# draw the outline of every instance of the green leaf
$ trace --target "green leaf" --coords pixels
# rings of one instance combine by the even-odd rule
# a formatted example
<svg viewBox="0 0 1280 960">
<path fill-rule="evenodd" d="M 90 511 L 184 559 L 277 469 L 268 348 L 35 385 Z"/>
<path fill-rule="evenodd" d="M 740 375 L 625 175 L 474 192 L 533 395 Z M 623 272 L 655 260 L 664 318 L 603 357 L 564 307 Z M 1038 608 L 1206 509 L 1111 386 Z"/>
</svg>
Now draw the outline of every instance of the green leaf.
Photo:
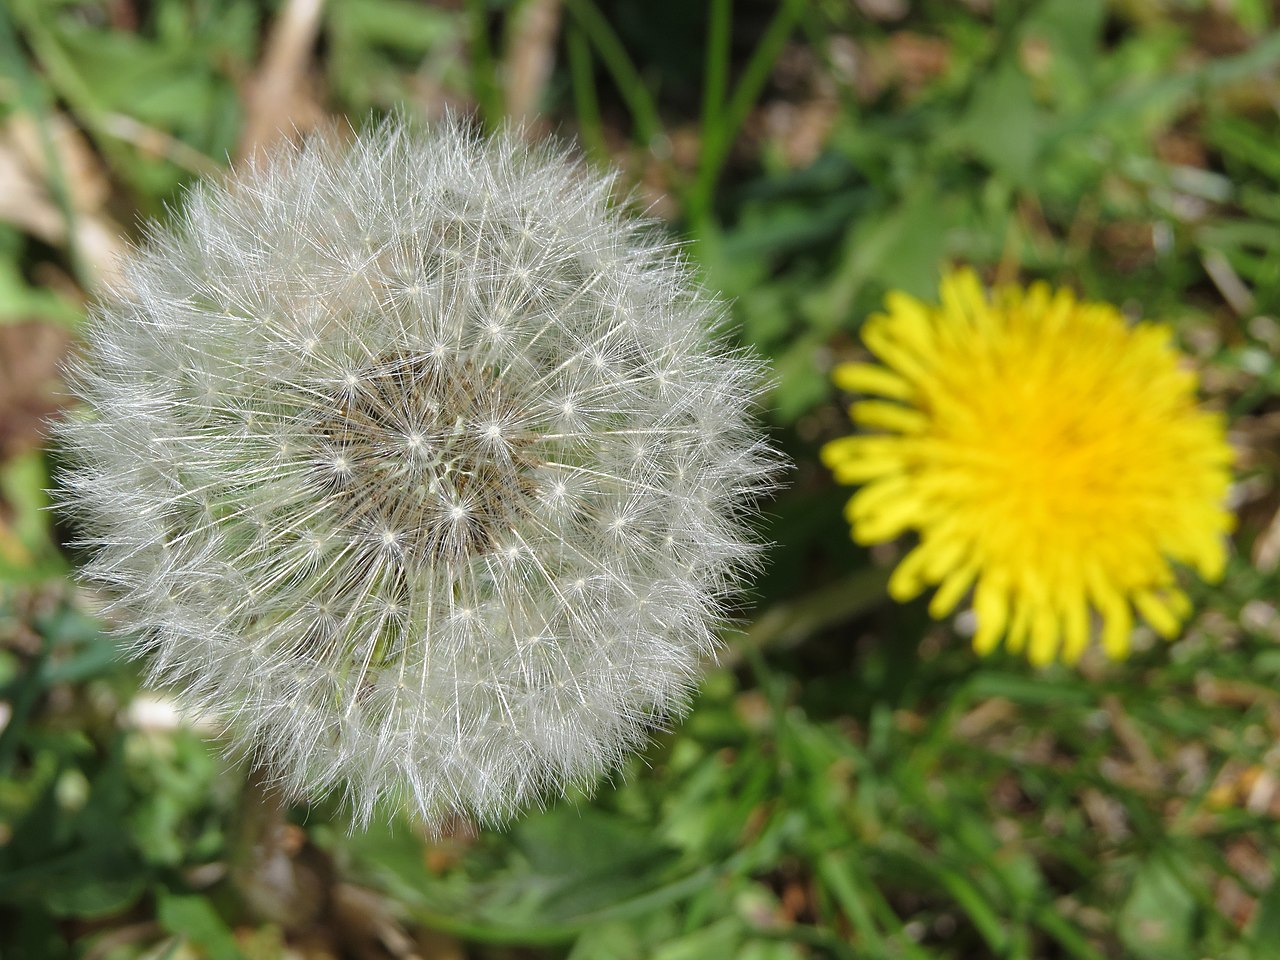
<svg viewBox="0 0 1280 960">
<path fill-rule="evenodd" d="M 715 875 L 713 868 L 689 869 L 642 824 L 590 807 L 577 808 L 566 804 L 522 821 L 496 850 L 497 860 L 478 858 L 477 869 L 433 873 L 425 867 L 422 847 L 376 827 L 362 834 L 329 840 L 365 874 L 404 903 L 413 914 L 432 927 L 484 942 L 559 943 L 573 940 L 581 931 L 598 923 L 646 914 L 683 899 L 704 888 Z"/>
<path fill-rule="evenodd" d="M 440 79 L 440 73 L 456 73 L 460 82 L 463 65 L 455 52 L 462 46 L 463 21 L 454 13 L 408 0 L 347 0 L 328 6 L 328 23 L 325 33 L 330 49 L 326 62 L 330 81 L 335 91 L 360 112 L 374 105 L 389 105 L 409 92 L 410 84 L 400 65 L 411 63 L 430 70 L 433 79 Z"/>
<path fill-rule="evenodd" d="M 46 490 L 50 482 L 44 455 L 37 450 L 0 464 L 0 503 L 7 507 L 6 515 L 0 515 L 0 580 L 32 582 L 44 579 L 66 569 L 52 540 L 52 516 L 49 512 Z"/>
<path fill-rule="evenodd" d="M 185 938 L 191 945 L 199 947 L 210 960 L 245 960 L 228 925 L 217 913 L 206 898 L 195 895 L 177 895 L 161 890 L 158 896 L 157 918 L 162 927 L 174 935 Z"/>
<path fill-rule="evenodd" d="M 518 825 L 511 838 L 513 845 L 526 856 L 530 872 L 521 878 L 521 884 L 533 884 L 539 892 L 536 916 L 545 920 L 568 920 L 619 903 L 642 893 L 659 883 L 674 859 L 671 851 L 654 842 L 652 834 L 637 824 L 588 807 L 577 809 L 565 805 L 543 815 L 529 818 Z"/>
<path fill-rule="evenodd" d="M 1191 956 L 1196 905 L 1194 897 L 1171 867 L 1161 859 L 1154 859 L 1141 866 L 1130 893 L 1121 911 L 1118 926 L 1120 936 L 1135 958 L 1150 958 L 1154 960 L 1170 960 Z"/>
<path fill-rule="evenodd" d="M 744 937 L 742 925 L 735 918 L 725 918 L 691 934 L 668 943 L 652 954 L 653 960 L 706 960 L 710 958 L 739 957 Z"/>
<path fill-rule="evenodd" d="M 1007 60 L 990 76 L 982 80 L 960 122 L 953 132 L 956 147 L 969 151 L 995 171 L 1002 174 L 1015 184 L 1024 185 L 1031 180 L 1039 153 L 1044 126 L 1043 118 L 1032 97 L 1030 80 L 1014 60 Z"/>
<path fill-rule="evenodd" d="M 1257 945 L 1259 960 L 1267 956 L 1269 951 L 1274 951 L 1276 944 L 1280 942 L 1280 877 L 1276 877 L 1259 899 L 1256 912 L 1249 932 L 1251 941 Z"/>
<path fill-rule="evenodd" d="M 1023 705 L 1036 707 L 1059 706 L 1086 706 L 1097 702 L 1100 693 L 1073 673 L 1054 676 L 1049 673 L 1033 676 L 999 672 L 993 669 L 987 669 L 973 675 L 964 686 L 963 695 L 975 701 L 1001 697 Z"/>
<path fill-rule="evenodd" d="M 65 868 L 58 878 L 51 878 L 43 894 L 43 905 L 53 916 L 86 918 L 111 915 L 126 909 L 140 897 L 145 886 L 145 878 L 130 860 L 122 857 L 113 849 L 92 850 L 63 862 Z"/>
</svg>

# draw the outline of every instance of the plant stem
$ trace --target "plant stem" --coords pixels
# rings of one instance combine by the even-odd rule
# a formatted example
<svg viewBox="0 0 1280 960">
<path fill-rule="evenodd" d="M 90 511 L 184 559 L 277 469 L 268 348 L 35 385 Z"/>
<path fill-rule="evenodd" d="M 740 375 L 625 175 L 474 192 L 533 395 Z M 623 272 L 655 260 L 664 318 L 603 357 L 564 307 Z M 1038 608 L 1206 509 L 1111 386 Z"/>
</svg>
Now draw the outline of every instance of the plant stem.
<svg viewBox="0 0 1280 960">
<path fill-rule="evenodd" d="M 326 913 L 331 885 L 331 869 L 326 858 L 306 842 L 305 834 L 287 820 L 289 801 L 279 785 L 262 766 L 253 763 L 249 769 L 229 847 L 230 879 L 250 912 L 265 920 L 279 924 L 287 930 L 310 929 Z"/>
</svg>

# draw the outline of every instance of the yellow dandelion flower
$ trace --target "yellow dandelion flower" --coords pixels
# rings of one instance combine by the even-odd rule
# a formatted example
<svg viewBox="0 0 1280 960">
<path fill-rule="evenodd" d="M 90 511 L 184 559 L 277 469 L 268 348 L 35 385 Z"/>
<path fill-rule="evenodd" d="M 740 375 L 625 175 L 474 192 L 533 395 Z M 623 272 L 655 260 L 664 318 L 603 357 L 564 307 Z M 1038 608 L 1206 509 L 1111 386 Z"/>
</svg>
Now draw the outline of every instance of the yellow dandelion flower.
<svg viewBox="0 0 1280 960">
<path fill-rule="evenodd" d="M 996 288 L 988 298 L 974 272 L 963 268 L 943 278 L 939 308 L 897 292 L 886 297 L 886 312 L 867 319 L 861 337 L 882 364 L 849 363 L 836 368 L 833 380 L 844 390 L 874 396 L 851 405 L 851 418 L 870 432 L 829 442 L 821 457 L 841 483 L 862 484 L 845 509 L 856 542 L 881 543 L 914 529 L 920 542 L 895 569 L 888 587 L 894 599 L 907 600 L 936 584 L 929 613 L 946 617 L 972 589 L 976 621 L 975 650 L 986 654 L 1000 642 L 1037 663 L 1078 660 L 1090 640 L 1092 614 L 1098 615 L 1105 652 L 1116 658 L 1126 656 L 1135 612 L 1165 638 L 1176 634 L 1191 605 L 1176 583 L 1172 563 L 1187 564 L 1208 580 L 1221 576 L 1232 519 L 1224 505 L 1233 457 L 1221 417 L 1196 407 L 1197 376 L 1181 364 L 1168 327 L 1152 323 L 1129 325 L 1112 305 L 1085 302 L 1043 283 Z"/>
</svg>

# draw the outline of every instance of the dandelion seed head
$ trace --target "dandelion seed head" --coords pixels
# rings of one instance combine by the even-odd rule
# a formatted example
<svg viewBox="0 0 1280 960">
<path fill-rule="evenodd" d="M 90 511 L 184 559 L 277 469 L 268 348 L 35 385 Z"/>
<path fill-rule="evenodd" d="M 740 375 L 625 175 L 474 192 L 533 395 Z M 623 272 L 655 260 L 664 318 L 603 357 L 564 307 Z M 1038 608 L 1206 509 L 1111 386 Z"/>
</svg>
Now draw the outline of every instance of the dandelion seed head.
<svg viewBox="0 0 1280 960">
<path fill-rule="evenodd" d="M 611 179 L 590 173 L 558 146 L 529 146 L 510 133 L 486 139 L 456 120 L 422 133 L 396 118 L 347 144 L 321 137 L 223 183 L 199 185 L 170 225 L 153 229 L 126 269 L 127 286 L 95 308 L 72 379 L 85 407 L 61 428 L 74 465 L 64 477 L 64 503 L 78 514 L 92 558 L 84 575 L 110 592 L 155 682 L 182 685 L 196 708 L 225 717 L 233 739 L 296 796 L 341 791 L 362 823 L 384 804 L 404 803 L 430 828 L 456 813 L 495 823 L 552 793 L 591 784 L 686 705 L 702 658 L 712 651 L 729 602 L 758 559 L 746 507 L 771 486 L 779 465 L 754 419 L 762 366 L 721 339 L 724 306 L 698 286 L 676 251 L 619 208 Z"/>
</svg>

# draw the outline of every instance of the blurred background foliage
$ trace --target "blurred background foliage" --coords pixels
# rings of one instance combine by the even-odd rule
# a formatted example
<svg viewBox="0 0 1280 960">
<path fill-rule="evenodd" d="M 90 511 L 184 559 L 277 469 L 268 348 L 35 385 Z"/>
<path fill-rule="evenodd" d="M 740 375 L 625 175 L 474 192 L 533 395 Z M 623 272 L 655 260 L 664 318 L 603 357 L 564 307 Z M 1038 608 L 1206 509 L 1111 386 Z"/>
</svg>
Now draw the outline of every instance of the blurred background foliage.
<svg viewBox="0 0 1280 960">
<path fill-rule="evenodd" d="M 1280 944 L 1280 533 L 1277 444 L 1280 433 L 1280 14 L 1265 0 L 269 0 L 3 0 L 0 4 L 0 956 L 7 958 L 568 958 L 572 960 L 1112 958 L 1270 960 Z M 327 805 L 290 810 L 287 826 L 263 832 L 256 787 L 220 755 L 216 730 L 180 722 L 165 692 L 142 693 L 87 597 L 69 585 L 68 534 L 44 508 L 56 451 L 40 448 L 41 421 L 61 405 L 55 372 L 95 291 L 112 278 L 111 258 L 194 179 L 255 156 L 278 136 L 348 117 L 357 126 L 399 104 L 431 118 L 448 107 L 578 140 L 592 161 L 620 165 L 639 205 L 668 221 L 710 283 L 733 298 L 742 338 L 775 361 L 770 424 L 796 465 L 791 486 L 770 508 L 771 567 L 689 717 L 590 798 L 556 802 L 499 833 L 457 828 L 434 840 L 394 822 L 352 836 Z M 891 288 L 930 298 L 943 265 L 964 262 L 994 281 L 1043 277 L 1176 326 L 1213 406 L 1229 412 L 1239 463 L 1236 553 L 1222 585 L 1194 587 L 1200 613 L 1172 645 L 1140 633 L 1131 660 L 1038 671 L 1002 654 L 979 662 L 967 648 L 967 619 L 931 624 L 920 605 L 892 606 L 882 588 L 898 548 L 855 549 L 839 516 L 844 497 L 816 461 L 817 445 L 848 430 L 826 372 L 858 354 L 857 326 Z"/>
</svg>

